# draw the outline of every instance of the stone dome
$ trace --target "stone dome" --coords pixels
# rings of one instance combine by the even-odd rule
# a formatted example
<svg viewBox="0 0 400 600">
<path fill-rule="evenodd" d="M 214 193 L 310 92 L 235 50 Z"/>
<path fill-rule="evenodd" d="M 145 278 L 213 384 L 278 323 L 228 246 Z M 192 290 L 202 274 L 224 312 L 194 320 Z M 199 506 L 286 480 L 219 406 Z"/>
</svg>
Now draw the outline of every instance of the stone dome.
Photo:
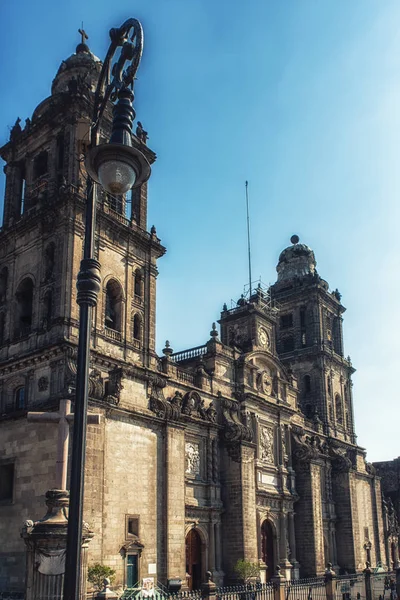
<svg viewBox="0 0 400 600">
<path fill-rule="evenodd" d="M 299 243 L 299 237 L 294 234 L 291 238 L 292 245 L 283 250 L 280 255 L 276 269 L 278 274 L 278 282 L 308 275 L 312 275 L 316 274 L 316 262 L 314 252 L 307 245 Z"/>
<path fill-rule="evenodd" d="M 76 52 L 62 62 L 53 81 L 51 91 L 53 95 L 58 93 L 74 91 L 73 87 L 84 85 L 91 91 L 95 91 L 97 81 L 101 68 L 102 64 L 99 58 L 94 55 L 86 44 L 80 43 L 76 48 Z"/>
</svg>

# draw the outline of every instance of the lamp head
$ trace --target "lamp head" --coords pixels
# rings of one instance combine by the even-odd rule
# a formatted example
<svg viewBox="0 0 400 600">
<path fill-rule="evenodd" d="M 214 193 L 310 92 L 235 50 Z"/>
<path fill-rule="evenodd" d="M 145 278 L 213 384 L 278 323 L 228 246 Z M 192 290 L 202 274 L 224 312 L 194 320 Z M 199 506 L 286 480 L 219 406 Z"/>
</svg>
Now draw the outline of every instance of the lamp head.
<svg viewBox="0 0 400 600">
<path fill-rule="evenodd" d="M 148 180 L 150 176 L 151 170 L 149 163 L 144 155 L 137 149 L 122 143 L 109 143 L 96 146 L 89 151 L 86 158 L 86 169 L 92 179 L 101 185 L 108 192 L 113 195 L 119 195 L 124 194 L 134 187 L 138 187 Z"/>
</svg>

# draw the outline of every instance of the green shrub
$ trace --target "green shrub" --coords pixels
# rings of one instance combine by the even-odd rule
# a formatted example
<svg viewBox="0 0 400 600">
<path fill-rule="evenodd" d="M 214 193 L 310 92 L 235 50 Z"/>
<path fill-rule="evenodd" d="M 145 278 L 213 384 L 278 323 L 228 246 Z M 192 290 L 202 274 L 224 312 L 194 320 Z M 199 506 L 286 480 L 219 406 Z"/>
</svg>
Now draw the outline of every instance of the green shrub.
<svg viewBox="0 0 400 600">
<path fill-rule="evenodd" d="M 240 579 L 247 583 L 250 579 L 259 578 L 260 569 L 258 564 L 248 561 L 241 559 L 236 562 L 234 569 Z"/>
<path fill-rule="evenodd" d="M 88 568 L 88 580 L 97 590 L 101 590 L 105 587 L 103 582 L 105 578 L 110 579 L 111 584 L 115 578 L 115 570 L 107 566 L 105 566 L 99 563 L 96 563 Z"/>
</svg>

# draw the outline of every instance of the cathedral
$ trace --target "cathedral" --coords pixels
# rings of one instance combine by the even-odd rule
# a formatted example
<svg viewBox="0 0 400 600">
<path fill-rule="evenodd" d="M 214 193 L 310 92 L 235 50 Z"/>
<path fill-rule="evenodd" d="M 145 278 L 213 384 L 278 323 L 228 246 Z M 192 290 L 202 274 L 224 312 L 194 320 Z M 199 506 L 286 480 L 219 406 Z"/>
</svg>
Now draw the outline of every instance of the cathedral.
<svg viewBox="0 0 400 600">
<path fill-rule="evenodd" d="M 260 285 L 232 306 L 224 305 L 218 322 L 199 346 L 175 353 L 167 341 L 160 357 L 156 351 L 156 285 L 159 259 L 166 253 L 154 227 L 147 231 L 147 183 L 123 196 L 110 196 L 98 186 L 95 255 L 101 264 L 102 287 L 92 324 L 90 368 L 89 412 L 102 417 L 88 426 L 85 489 L 84 518 L 93 534 L 88 547 L 89 562 L 107 565 L 116 571 L 116 586 L 129 587 L 148 575 L 162 584 L 179 577 L 189 589 L 199 589 L 209 569 L 217 586 L 235 582 L 235 565 L 240 558 L 258 564 L 261 582 L 270 580 L 278 565 L 287 579 L 322 575 L 329 561 L 337 573 L 361 572 L 368 560 L 373 567 L 392 568 L 398 558 L 396 537 L 394 554 L 389 544 L 379 477 L 356 440 L 351 377 L 355 369 L 344 353 L 342 297 L 317 272 L 314 252 L 294 235 L 278 258 L 276 282 L 267 289 Z M 0 590 L 23 590 L 26 548 L 20 532 L 26 519 L 39 520 L 45 513 L 44 494 L 56 486 L 58 424 L 28 420 L 28 411 L 58 412 L 63 401 L 74 403 L 79 310 L 76 301 L 76 279 L 83 250 L 86 170 L 84 165 L 93 94 L 102 64 L 83 42 L 62 62 L 51 86 L 51 95 L 40 103 L 22 127 L 19 118 L 1 150 L 6 180 L 3 223 L 0 243 Z M 140 125 L 131 140 L 152 165 L 156 158 Z"/>
</svg>

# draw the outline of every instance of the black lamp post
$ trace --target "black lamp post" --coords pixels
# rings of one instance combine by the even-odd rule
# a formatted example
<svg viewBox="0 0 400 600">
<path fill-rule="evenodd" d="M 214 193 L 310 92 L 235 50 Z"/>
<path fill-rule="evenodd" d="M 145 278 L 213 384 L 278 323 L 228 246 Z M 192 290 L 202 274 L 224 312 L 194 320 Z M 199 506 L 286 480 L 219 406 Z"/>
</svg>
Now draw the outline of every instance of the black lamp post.
<svg viewBox="0 0 400 600">
<path fill-rule="evenodd" d="M 93 258 L 96 205 L 95 182 L 100 184 L 110 193 L 116 195 L 123 194 L 147 181 L 150 175 L 150 166 L 144 155 L 132 145 L 132 126 L 135 114 L 132 104 L 134 99 L 133 84 L 143 51 L 143 33 L 141 23 L 135 19 L 128 19 L 120 28 L 110 30 L 111 43 L 103 64 L 95 94 L 93 118 L 91 126 L 91 146 L 86 159 L 86 167 L 88 174 L 87 185 L 84 254 L 77 280 L 77 302 L 80 308 L 79 335 L 72 457 L 71 468 L 69 515 L 63 600 L 81 600 L 81 557 L 86 435 L 88 399 L 89 361 L 92 315 L 92 309 L 97 303 L 98 294 L 101 288 L 100 263 Z M 102 116 L 109 101 L 114 102 L 112 135 L 108 144 L 96 145 L 97 134 Z M 113 63 L 115 52 L 120 48 L 120 57 Z"/>
</svg>

